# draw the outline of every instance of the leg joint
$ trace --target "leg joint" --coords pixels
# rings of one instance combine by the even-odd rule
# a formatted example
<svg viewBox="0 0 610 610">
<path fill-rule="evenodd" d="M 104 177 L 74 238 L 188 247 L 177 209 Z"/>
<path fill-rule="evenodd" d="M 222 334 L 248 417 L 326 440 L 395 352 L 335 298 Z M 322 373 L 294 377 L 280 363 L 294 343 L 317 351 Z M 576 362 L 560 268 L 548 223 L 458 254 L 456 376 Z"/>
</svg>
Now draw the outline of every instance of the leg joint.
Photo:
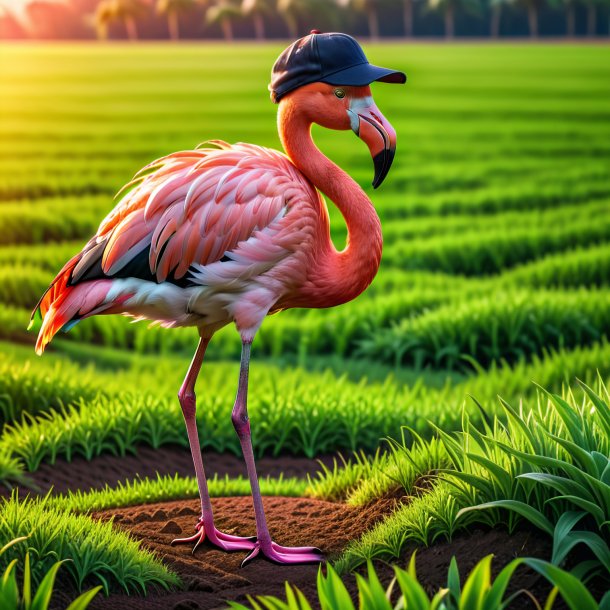
<svg viewBox="0 0 610 610">
<path fill-rule="evenodd" d="M 250 436 L 250 425 L 249 418 L 247 413 L 236 413 L 234 412 L 231 417 L 232 423 L 234 427 L 239 438 L 244 438 Z"/>
<path fill-rule="evenodd" d="M 196 412 L 196 396 L 194 391 L 183 390 L 181 389 L 178 394 L 178 398 L 185 418 L 194 417 Z"/>
</svg>

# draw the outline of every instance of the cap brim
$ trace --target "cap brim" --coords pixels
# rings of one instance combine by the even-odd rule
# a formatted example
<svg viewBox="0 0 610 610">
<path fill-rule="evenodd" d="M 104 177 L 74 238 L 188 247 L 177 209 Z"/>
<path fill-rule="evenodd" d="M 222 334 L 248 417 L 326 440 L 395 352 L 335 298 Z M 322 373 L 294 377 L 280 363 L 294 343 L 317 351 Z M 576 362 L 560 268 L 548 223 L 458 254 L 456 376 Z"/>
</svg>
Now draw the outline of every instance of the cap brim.
<svg viewBox="0 0 610 610">
<path fill-rule="evenodd" d="M 364 86 L 376 81 L 399 84 L 404 84 L 408 77 L 402 72 L 373 65 L 369 63 L 364 63 L 341 70 L 325 76 L 319 80 L 326 83 L 334 85 L 359 86 Z"/>
</svg>

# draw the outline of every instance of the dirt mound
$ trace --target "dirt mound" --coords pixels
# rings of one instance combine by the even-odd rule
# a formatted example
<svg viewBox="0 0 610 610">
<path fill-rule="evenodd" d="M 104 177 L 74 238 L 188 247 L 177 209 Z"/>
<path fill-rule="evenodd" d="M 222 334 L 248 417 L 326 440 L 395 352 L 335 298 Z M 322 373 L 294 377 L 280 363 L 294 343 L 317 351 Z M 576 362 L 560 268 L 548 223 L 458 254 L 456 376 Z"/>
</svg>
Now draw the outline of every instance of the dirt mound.
<svg viewBox="0 0 610 610">
<path fill-rule="evenodd" d="M 98 512 L 95 517 L 103 519 L 114 517 L 116 524 L 143 541 L 147 547 L 156 551 L 169 567 L 178 573 L 185 584 L 186 590 L 169 592 L 151 591 L 146 598 L 113 593 L 108 599 L 99 594 L 91 606 L 92 610 L 188 610 L 226 608 L 225 600 L 245 602 L 247 595 L 276 595 L 284 599 L 284 582 L 288 581 L 300 588 L 312 602 L 316 596 L 317 565 L 279 566 L 258 558 L 243 568 L 239 565 L 247 553 L 227 554 L 203 543 L 193 555 L 189 545 L 169 546 L 173 538 L 192 534 L 199 514 L 199 502 L 194 500 L 153 504 Z M 380 520 L 388 516 L 397 503 L 397 499 L 386 499 L 365 507 L 354 507 L 312 499 L 266 497 L 264 503 L 273 538 L 281 545 L 316 545 L 331 559 Z M 431 593 L 446 585 L 448 567 L 452 556 L 456 554 L 462 578 L 467 575 L 479 559 L 490 553 L 494 553 L 493 569 L 494 575 L 516 556 L 529 556 L 550 559 L 551 540 L 536 530 L 522 530 L 511 536 L 501 530 L 476 530 L 456 536 L 453 541 L 438 543 L 428 548 L 419 548 L 417 552 L 417 572 L 422 585 Z M 255 532 L 253 508 L 250 497 L 212 499 L 217 527 L 225 532 L 252 536 Z M 528 589 L 540 600 L 544 600 L 550 588 L 543 577 L 520 567 L 511 590 Z M 389 583 L 393 575 L 391 567 L 378 561 L 376 567 L 384 586 Z M 536 606 L 524 596 L 519 596 L 510 609 L 533 610 Z M 396 563 L 405 568 L 413 549 L 409 548 Z M 355 577 L 347 576 L 344 581 L 354 596 L 356 592 Z M 63 590 L 54 603 L 66 602 L 74 593 Z"/>
<path fill-rule="evenodd" d="M 52 487 L 55 493 L 64 493 L 69 490 L 85 490 L 102 488 L 106 483 L 113 488 L 118 482 L 138 476 L 155 478 L 157 471 L 162 475 L 194 476 L 192 458 L 188 448 L 172 445 L 156 449 L 146 446 L 139 447 L 136 455 L 116 456 L 104 454 L 88 461 L 81 457 L 76 457 L 70 462 L 60 458 L 53 464 L 43 463 L 36 472 L 29 473 L 28 477 L 36 487 L 37 491 L 44 494 Z M 325 456 L 315 459 L 286 455 L 275 457 L 264 457 L 257 460 L 257 470 L 260 476 L 279 476 L 282 472 L 285 477 L 298 477 L 305 478 L 308 474 L 313 476 L 321 470 L 318 460 L 330 466 L 333 461 L 333 456 Z M 217 474 L 222 477 L 229 476 L 247 475 L 243 459 L 232 454 L 221 454 L 204 450 L 203 456 L 208 479 Z M 0 495 L 10 495 L 10 491 L 0 487 Z"/>
<path fill-rule="evenodd" d="M 94 516 L 104 519 L 114 517 L 118 526 L 130 532 L 159 554 L 171 569 L 178 572 L 188 590 L 165 593 L 156 592 L 146 598 L 116 594 L 106 598 L 98 596 L 90 608 L 97 610 L 186 609 L 207 609 L 225 607 L 224 600 L 246 601 L 246 595 L 267 594 L 283 595 L 286 579 L 296 585 L 313 598 L 318 565 L 280 566 L 258 559 L 241 569 L 240 565 L 247 553 L 225 553 L 203 543 L 193 555 L 189 545 L 169 546 L 175 536 L 192 534 L 200 511 L 198 500 L 154 504 L 100 512 Z M 264 501 L 270 529 L 275 541 L 287 546 L 308 545 L 319 546 L 327 556 L 333 556 L 389 512 L 392 502 L 384 501 L 363 509 L 311 499 L 266 497 Z M 252 501 L 248 497 L 212 499 L 217 527 L 223 531 L 243 535 L 255 535 L 255 525 Z"/>
</svg>

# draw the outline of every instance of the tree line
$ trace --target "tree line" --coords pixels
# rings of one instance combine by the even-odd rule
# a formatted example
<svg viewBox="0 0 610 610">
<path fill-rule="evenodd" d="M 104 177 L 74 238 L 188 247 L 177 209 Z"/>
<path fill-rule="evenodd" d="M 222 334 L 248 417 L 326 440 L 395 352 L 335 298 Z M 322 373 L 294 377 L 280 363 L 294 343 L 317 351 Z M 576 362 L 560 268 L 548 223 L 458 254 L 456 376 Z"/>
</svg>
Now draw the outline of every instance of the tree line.
<svg viewBox="0 0 610 610">
<path fill-rule="evenodd" d="M 517 18 L 526 21 L 529 35 L 535 38 L 540 34 L 541 14 L 554 20 L 553 34 L 572 37 L 578 34 L 597 35 L 602 18 L 607 19 L 610 30 L 610 0 L 35 0 L 28 6 L 31 25 L 44 22 L 52 32 L 53 11 L 67 11 L 70 7 L 79 14 L 81 21 L 94 29 L 98 38 L 123 37 L 135 40 L 141 37 L 168 37 L 174 41 L 183 37 L 204 36 L 212 29 L 219 31 L 226 40 L 253 36 L 259 40 L 281 37 L 297 38 L 313 27 L 329 31 L 333 30 L 350 31 L 375 40 L 387 35 L 410 37 L 430 34 L 419 24 L 435 15 L 440 16 L 445 37 L 452 38 L 457 35 L 472 35 L 472 24 L 477 22 L 477 34 L 496 38 L 504 34 L 515 34 L 511 25 Z M 160 18 L 166 22 L 165 32 L 152 23 Z M 66 22 L 65 16 L 55 18 L 54 22 L 60 29 Z M 67 29 L 65 34 L 56 37 L 71 38 Z M 199 32 L 195 30 L 194 23 L 199 23 Z M 244 30 L 243 23 L 249 23 L 249 28 Z"/>
</svg>

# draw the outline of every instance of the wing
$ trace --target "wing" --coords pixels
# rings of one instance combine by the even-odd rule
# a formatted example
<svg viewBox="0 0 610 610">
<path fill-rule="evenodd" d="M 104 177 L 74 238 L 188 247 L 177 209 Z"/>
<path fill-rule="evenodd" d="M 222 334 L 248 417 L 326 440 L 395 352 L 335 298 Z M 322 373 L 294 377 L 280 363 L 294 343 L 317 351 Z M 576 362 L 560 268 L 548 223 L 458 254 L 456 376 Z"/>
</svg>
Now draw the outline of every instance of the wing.
<svg viewBox="0 0 610 610">
<path fill-rule="evenodd" d="M 126 193 L 116 207 L 101 224 L 97 234 L 87 245 L 73 268 L 69 284 L 105 277 L 138 277 L 158 282 L 169 281 L 182 285 L 192 285 L 192 278 L 186 277 L 190 267 L 200 268 L 228 258 L 240 243 L 253 238 L 259 239 L 288 213 L 295 202 L 305 198 L 318 202 L 318 194 L 287 157 L 276 151 L 246 144 L 229 145 L 223 142 L 214 142 L 212 147 L 174 153 L 147 166 L 125 187 Z M 272 244 L 267 244 L 267 250 L 273 250 Z"/>
<path fill-rule="evenodd" d="M 144 168 L 122 190 L 123 196 L 82 251 L 68 261 L 43 295 L 32 313 L 32 318 L 39 309 L 43 318 L 50 307 L 70 287 L 90 280 L 133 277 L 156 282 L 168 281 L 183 287 L 199 285 L 218 274 L 211 266 L 214 262 L 241 260 L 241 265 L 227 265 L 221 274 L 233 275 L 236 268 L 243 270 L 249 267 L 260 274 L 290 253 L 286 218 L 293 206 L 305 202 L 307 208 L 322 210 L 319 194 L 285 155 L 273 150 L 246 144 L 231 145 L 220 141 L 213 141 L 200 148 L 175 153 L 155 161 Z"/>
</svg>

